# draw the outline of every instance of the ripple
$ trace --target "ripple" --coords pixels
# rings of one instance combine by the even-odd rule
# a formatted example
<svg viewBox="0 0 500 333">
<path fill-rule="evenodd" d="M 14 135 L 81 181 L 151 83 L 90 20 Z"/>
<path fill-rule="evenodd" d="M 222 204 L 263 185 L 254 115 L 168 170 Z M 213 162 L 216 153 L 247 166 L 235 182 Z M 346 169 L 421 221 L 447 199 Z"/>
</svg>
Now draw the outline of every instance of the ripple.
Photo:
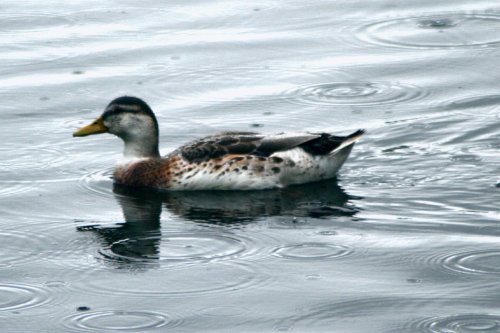
<svg viewBox="0 0 500 333">
<path fill-rule="evenodd" d="M 159 261 L 165 263 L 196 263 L 202 261 L 206 262 L 216 260 L 228 259 L 238 257 L 248 250 L 246 243 L 241 239 L 231 235 L 202 234 L 198 234 L 176 233 L 178 234 L 169 234 L 162 237 L 156 235 L 134 238 L 129 238 L 118 241 L 99 251 L 103 258 L 107 260 L 119 262 L 128 262 L 139 261 L 143 264 L 150 263 L 157 267 Z M 158 248 L 153 253 L 149 250 L 150 255 L 140 250 L 148 245 Z"/>
<path fill-rule="evenodd" d="M 500 332 L 500 316 L 485 314 L 463 314 L 461 315 L 456 315 L 447 317 L 435 318 L 428 318 L 414 323 L 410 325 L 414 330 L 419 332 L 452 333 L 467 333 L 480 332 L 484 333 L 491 332 Z"/>
<path fill-rule="evenodd" d="M 81 273 L 79 282 L 72 283 L 71 288 L 90 294 L 134 297 L 141 298 L 164 298 L 168 297 L 177 298 L 205 295 L 221 294 L 260 287 L 269 280 L 268 275 L 251 262 L 212 262 L 186 266 L 178 266 L 169 270 L 149 270 L 147 278 L 148 284 L 144 283 L 144 274 L 137 273 L 133 274 L 117 271 L 115 277 L 110 278 L 107 270 L 92 270 Z M 92 273 L 92 278 L 86 276 Z"/>
<path fill-rule="evenodd" d="M 500 44 L 500 38 L 498 34 L 500 27 L 500 16 L 490 14 L 444 13 L 439 15 L 410 17 L 391 19 L 368 24 L 359 28 L 356 34 L 359 39 L 365 42 L 379 45 L 408 48 L 442 48 L 487 47 L 498 47 Z"/>
<path fill-rule="evenodd" d="M 1 186 L 0 189 L 0 197 L 10 197 L 15 195 L 24 193 L 29 192 L 36 188 L 36 184 L 34 182 L 18 181 L 20 182 L 14 181 L 0 181 Z"/>
<path fill-rule="evenodd" d="M 69 284 L 69 282 L 56 280 L 54 281 L 48 281 L 44 283 L 46 287 L 55 288 L 67 287 Z"/>
<path fill-rule="evenodd" d="M 500 95 L 496 94 L 491 95 L 485 95 L 473 96 L 449 102 L 443 106 L 448 110 L 462 110 L 473 109 L 474 113 L 478 108 L 487 108 L 491 110 L 495 110 L 500 104 Z"/>
<path fill-rule="evenodd" d="M 78 278 L 84 272 L 90 272 L 100 269 L 102 265 L 98 259 L 97 251 L 96 247 L 100 246 L 93 237 L 79 237 L 77 238 L 73 238 L 61 243 L 57 250 L 58 251 L 53 251 L 52 255 L 48 258 L 53 265 L 64 267 L 64 274 L 59 275 L 58 278 L 62 281 L 70 281 L 75 278 Z"/>
<path fill-rule="evenodd" d="M 339 245 L 319 243 L 304 243 L 302 244 L 290 245 L 282 247 L 277 248 L 274 252 L 275 256 L 287 259 L 302 260 L 321 260 L 341 257 L 352 253 L 352 249 L 348 247 Z"/>
<path fill-rule="evenodd" d="M 439 29 L 448 28 L 456 26 L 456 23 L 450 19 L 446 18 L 442 18 L 436 17 L 438 18 L 433 18 L 423 19 L 418 22 L 418 27 L 423 28 L 429 28 L 434 29 L 438 28 Z"/>
<path fill-rule="evenodd" d="M 251 309 L 241 307 L 241 306 L 236 307 L 232 306 L 211 306 L 213 307 L 208 307 L 200 310 L 199 313 L 204 316 L 215 317 L 233 317 L 242 316 L 249 313 Z"/>
<path fill-rule="evenodd" d="M 69 328 L 84 331 L 89 331 L 93 332 L 98 331 L 140 331 L 154 329 L 167 326 L 171 327 L 176 326 L 179 322 L 174 320 L 163 314 L 155 312 L 139 311 L 98 311 L 94 312 L 88 312 L 71 316 L 65 319 L 65 326 Z"/>
<path fill-rule="evenodd" d="M 444 267 L 450 270 L 463 273 L 482 274 L 491 274 L 500 275 L 500 250 L 494 249 L 485 249 L 487 250 L 482 250 L 459 253 L 450 255 L 440 258 L 440 261 Z"/>
<path fill-rule="evenodd" d="M 30 308 L 46 303 L 50 300 L 48 292 L 44 289 L 35 286 L 16 284 L 0 284 L 0 311 L 9 311 Z"/>
<path fill-rule="evenodd" d="M 396 83 L 374 82 L 332 82 L 323 84 L 307 85 L 289 90 L 284 93 L 285 98 L 298 103 L 318 105 L 352 105 L 361 106 L 365 105 L 394 104 L 419 99 L 424 97 L 426 93 L 422 88 L 412 85 Z"/>
<path fill-rule="evenodd" d="M 63 150 L 44 147 L 9 147 L 7 148 L 0 148 L 0 153 L 2 157 L 0 161 L 0 171 L 5 174 L 5 172 L 17 172 L 20 170 L 32 169 L 37 170 L 48 168 L 53 168 L 61 165 L 65 161 L 67 160 L 67 155 Z"/>
<path fill-rule="evenodd" d="M 473 154 L 457 154 L 450 157 L 450 159 L 451 161 L 464 163 L 470 163 L 476 165 L 482 160 L 481 157 L 478 156 Z"/>
<path fill-rule="evenodd" d="M 405 315 L 408 313 L 414 313 L 419 309 L 421 310 L 429 305 L 431 299 L 419 298 L 409 298 L 407 294 L 402 296 L 380 297 L 369 298 L 361 297 L 358 299 L 337 303 L 331 301 L 302 307 L 288 318 L 285 318 L 280 321 L 279 327 L 287 327 L 298 332 L 303 332 L 318 331 L 313 328 L 323 328 L 319 331 L 325 331 L 324 328 L 328 326 L 330 332 L 344 332 L 346 329 L 335 329 L 338 323 L 352 319 L 363 318 L 365 323 L 376 323 L 387 319 L 387 314 L 390 313 L 392 318 Z M 378 331 L 372 328 L 366 332 Z"/>
<path fill-rule="evenodd" d="M 4 230 L 0 232 L 0 242 L 2 245 L 2 254 L 0 257 L 0 266 L 24 263 L 37 260 L 41 256 L 46 255 L 43 250 L 43 247 L 50 243 L 46 236 L 41 236 L 41 234 L 36 234 L 29 232 L 17 230 L 18 231 Z"/>
<path fill-rule="evenodd" d="M 318 69 L 260 66 L 262 67 L 248 67 L 237 67 L 203 68 L 195 70 L 178 70 L 174 72 L 168 67 L 153 70 L 141 81 L 141 85 L 148 87 L 148 91 L 156 97 L 160 96 L 168 100 L 174 100 L 181 105 L 201 104 L 206 105 L 212 103 L 247 101 L 269 101 L 281 99 L 280 92 L 297 84 L 339 75 L 339 73 L 327 73 Z M 171 86 L 171 82 L 175 82 L 175 86 Z"/>
<path fill-rule="evenodd" d="M 113 169 L 111 168 L 105 168 L 88 173 L 82 177 L 79 181 L 79 186 L 89 191 L 94 194 L 104 197 L 109 198 L 113 197 L 112 187 L 113 179 L 112 181 Z"/>
<path fill-rule="evenodd" d="M 51 28 L 55 26 L 59 26 L 62 27 L 70 25 L 72 23 L 67 17 L 60 15 L 55 15 L 44 13 L 45 14 L 33 15 L 35 14 L 27 15 L 10 15 L 2 18 L 3 25 L 0 29 L 0 34 L 12 35 L 14 31 L 19 33 L 24 32 L 31 31 L 35 32 L 44 29 Z"/>
<path fill-rule="evenodd" d="M 45 147 L 18 147 L 17 146 L 0 148 L 0 153 L 2 157 L 0 164 L 0 172 L 2 176 L 0 192 L 0 197 L 7 197 L 11 195 L 29 192 L 36 188 L 38 184 L 43 183 L 65 181 L 71 180 L 73 176 L 66 172 L 62 166 L 68 161 L 66 152 L 64 150 Z"/>
</svg>

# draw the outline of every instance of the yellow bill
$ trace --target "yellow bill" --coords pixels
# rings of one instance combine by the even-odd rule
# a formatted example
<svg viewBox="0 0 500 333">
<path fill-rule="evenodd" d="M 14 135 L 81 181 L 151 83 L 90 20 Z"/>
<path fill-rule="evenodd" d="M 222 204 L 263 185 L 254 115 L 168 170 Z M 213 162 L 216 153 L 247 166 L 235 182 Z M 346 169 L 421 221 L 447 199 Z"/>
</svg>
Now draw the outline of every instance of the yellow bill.
<svg viewBox="0 0 500 333">
<path fill-rule="evenodd" d="M 104 133 L 108 131 L 108 129 L 103 123 L 102 117 L 100 117 L 90 124 L 81 128 L 80 129 L 73 133 L 73 137 L 81 137 L 96 134 Z"/>
</svg>

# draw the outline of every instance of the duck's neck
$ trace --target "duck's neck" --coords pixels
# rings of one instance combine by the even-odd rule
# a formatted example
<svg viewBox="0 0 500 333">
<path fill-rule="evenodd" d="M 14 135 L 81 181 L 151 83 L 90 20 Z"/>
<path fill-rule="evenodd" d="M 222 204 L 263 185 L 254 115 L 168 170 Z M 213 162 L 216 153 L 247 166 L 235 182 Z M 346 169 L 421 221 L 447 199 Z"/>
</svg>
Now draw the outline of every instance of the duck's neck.
<svg viewBox="0 0 500 333">
<path fill-rule="evenodd" d="M 123 139 L 124 143 L 123 162 L 132 161 L 137 159 L 152 158 L 159 158 L 160 156 L 158 146 L 158 135 L 155 133 L 151 133 L 147 134 L 141 133 L 141 135 L 135 136 L 130 136 Z"/>
</svg>

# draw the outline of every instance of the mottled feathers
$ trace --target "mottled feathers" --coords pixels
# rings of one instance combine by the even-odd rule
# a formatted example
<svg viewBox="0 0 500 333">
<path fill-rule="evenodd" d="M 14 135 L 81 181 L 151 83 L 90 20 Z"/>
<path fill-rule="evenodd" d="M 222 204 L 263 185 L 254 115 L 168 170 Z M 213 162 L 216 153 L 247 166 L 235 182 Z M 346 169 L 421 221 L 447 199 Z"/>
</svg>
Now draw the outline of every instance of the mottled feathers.
<svg viewBox="0 0 500 333">
<path fill-rule="evenodd" d="M 325 133 L 321 133 L 279 134 L 270 136 L 266 136 L 251 132 L 227 132 L 197 140 L 180 148 L 176 152 L 190 162 L 204 161 L 223 156 L 227 154 L 246 154 L 265 157 L 271 156 L 274 153 L 289 150 L 298 147 L 313 155 L 324 155 L 330 153 L 341 145 L 344 141 L 361 136 L 365 131 L 359 130 L 346 137 L 335 136 Z"/>
</svg>

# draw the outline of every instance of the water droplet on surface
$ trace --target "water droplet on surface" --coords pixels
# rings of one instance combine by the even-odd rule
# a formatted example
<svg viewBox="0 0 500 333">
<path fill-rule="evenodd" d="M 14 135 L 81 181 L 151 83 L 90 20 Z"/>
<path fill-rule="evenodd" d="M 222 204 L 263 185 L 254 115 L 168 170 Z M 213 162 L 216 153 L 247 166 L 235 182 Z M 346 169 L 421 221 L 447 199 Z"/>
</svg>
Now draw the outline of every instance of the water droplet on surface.
<svg viewBox="0 0 500 333">
<path fill-rule="evenodd" d="M 446 18 L 429 18 L 427 19 L 423 19 L 417 22 L 418 27 L 423 28 L 431 28 L 440 29 L 453 27 L 457 24 L 450 19 Z"/>
</svg>

